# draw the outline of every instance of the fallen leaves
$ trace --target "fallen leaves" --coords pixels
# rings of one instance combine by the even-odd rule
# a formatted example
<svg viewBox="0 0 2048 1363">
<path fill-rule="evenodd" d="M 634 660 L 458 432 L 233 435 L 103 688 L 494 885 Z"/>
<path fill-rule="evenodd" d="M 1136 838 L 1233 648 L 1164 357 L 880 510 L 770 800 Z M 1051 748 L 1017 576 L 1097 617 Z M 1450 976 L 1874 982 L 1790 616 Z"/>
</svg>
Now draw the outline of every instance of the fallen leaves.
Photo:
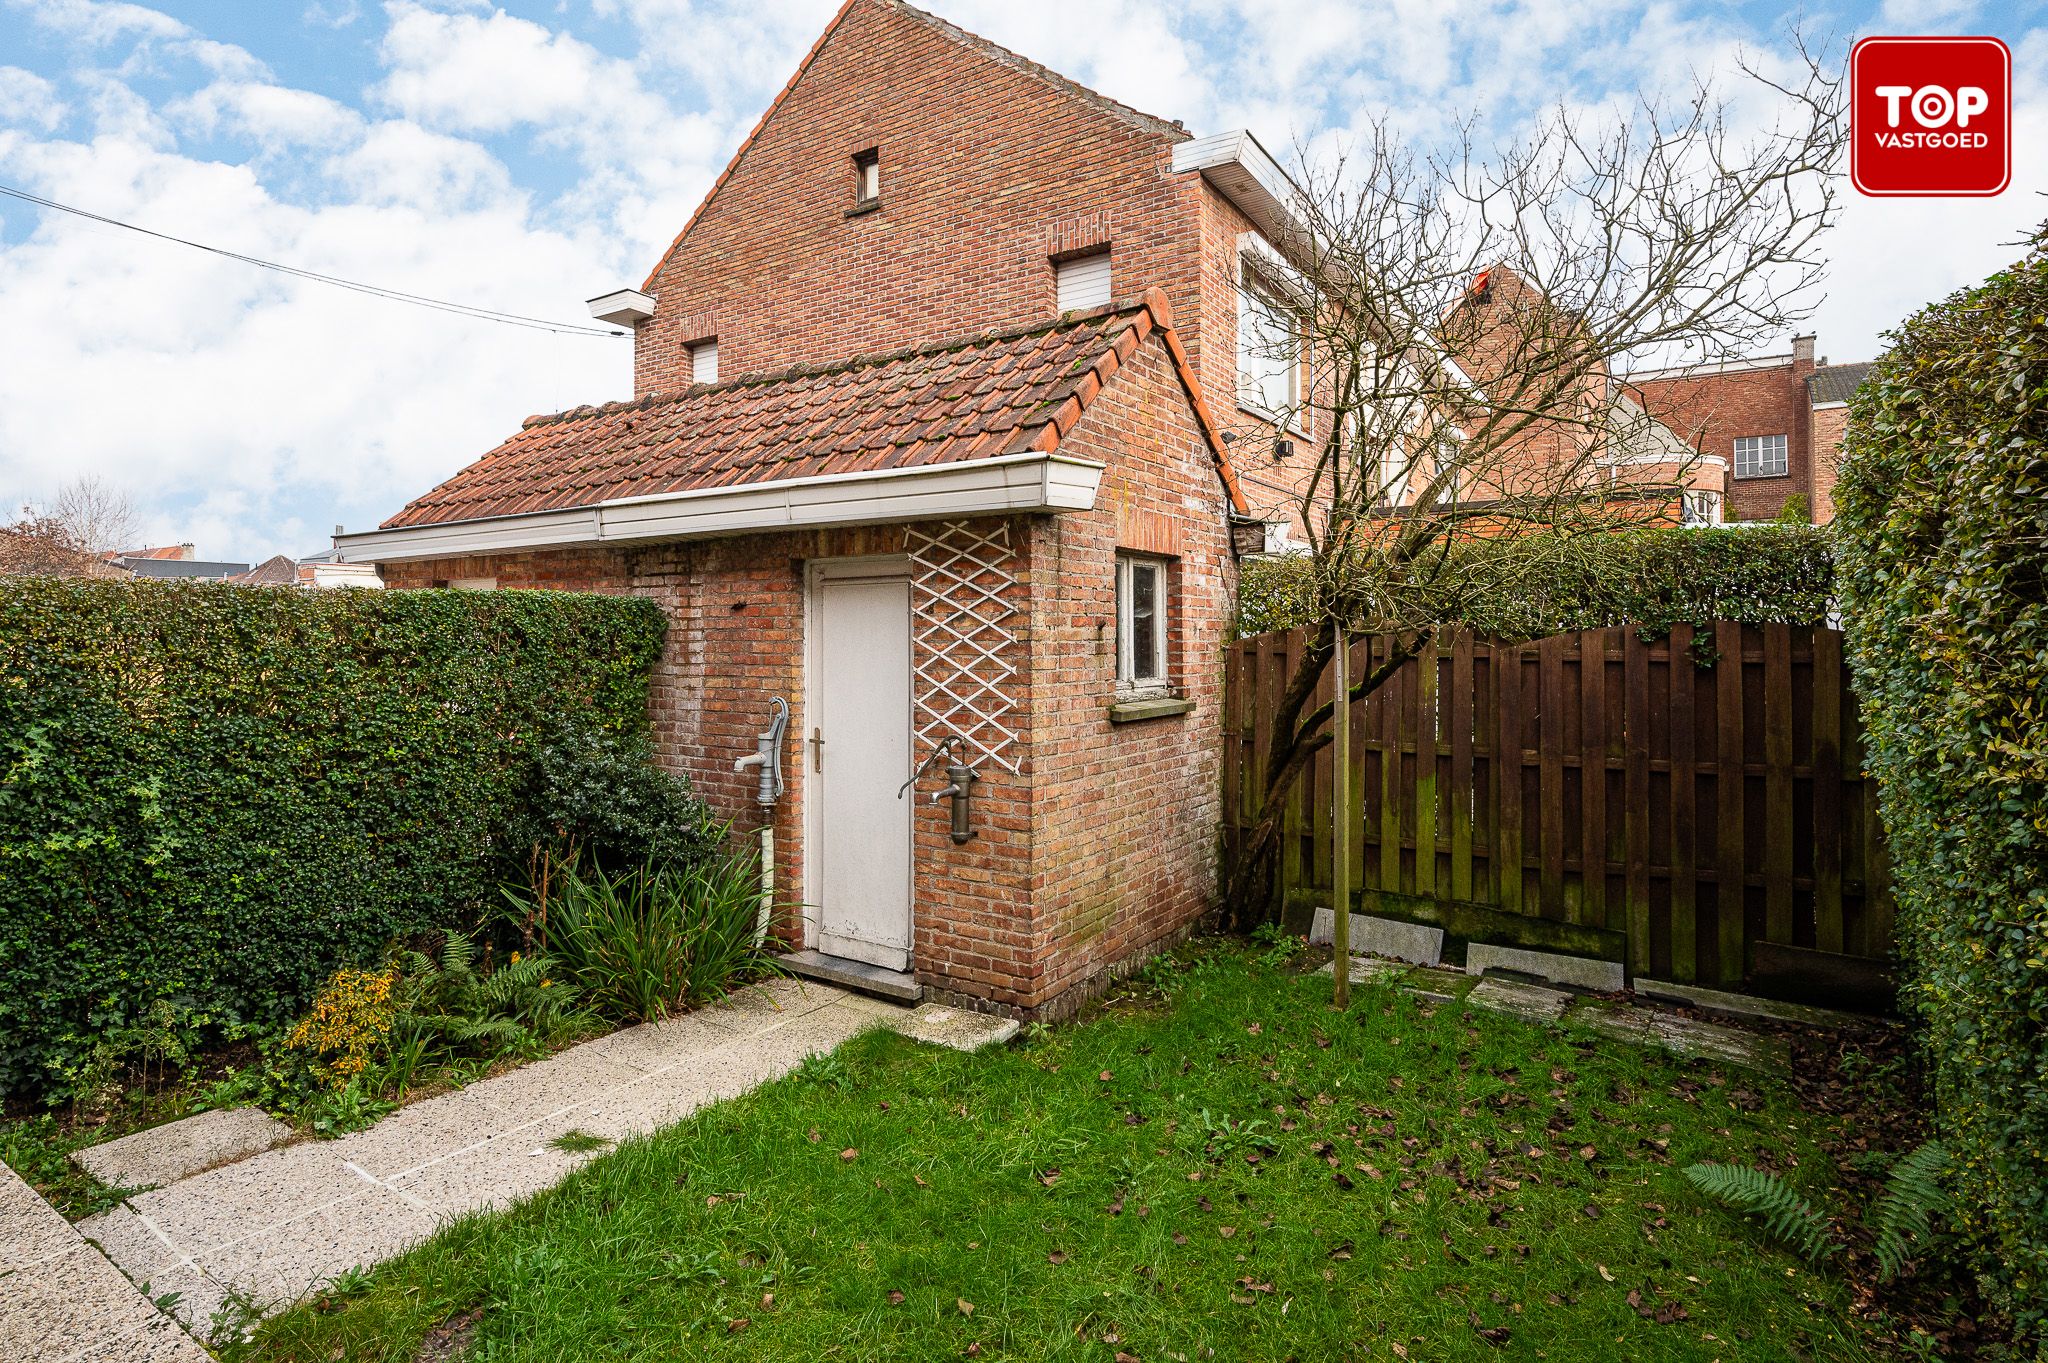
<svg viewBox="0 0 2048 1363">
<path fill-rule="evenodd" d="M 974 1304 L 962 1298 L 956 1298 L 956 1307 L 962 1316 L 971 1317 L 976 1309 Z"/>
<path fill-rule="evenodd" d="M 856 1159 L 860 1153 L 858 1149 L 853 1147 L 847 1147 L 841 1151 L 840 1156 L 841 1161 L 850 1163 Z"/>
</svg>

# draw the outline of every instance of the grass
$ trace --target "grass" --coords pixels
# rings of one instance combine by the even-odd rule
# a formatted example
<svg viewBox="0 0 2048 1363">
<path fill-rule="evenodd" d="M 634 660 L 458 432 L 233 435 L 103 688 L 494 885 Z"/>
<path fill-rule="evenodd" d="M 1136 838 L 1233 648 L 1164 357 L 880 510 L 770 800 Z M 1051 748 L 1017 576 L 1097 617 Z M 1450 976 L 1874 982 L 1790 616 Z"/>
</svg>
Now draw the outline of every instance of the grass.
<svg viewBox="0 0 2048 1363">
<path fill-rule="evenodd" d="M 1694 1195 L 1679 1170 L 1698 1159 L 1768 1164 L 1809 1194 L 1824 1192 L 1835 1174 L 1821 1146 L 1843 1118 L 1808 1116 L 1788 1088 L 1749 1075 L 1360 987 L 1348 1016 L 1328 1009 L 1328 984 L 1225 947 L 1158 969 L 1094 1020 L 972 1058 L 871 1032 L 784 1080 L 593 1161 L 559 1188 L 507 1213 L 469 1218 L 340 1295 L 296 1307 L 223 1355 L 230 1360 L 412 1360 L 422 1357 L 528 1360 L 764 1359 L 1279 1360 L 1413 1359 L 1854 1360 L 1872 1356 L 1842 1280 L 1810 1269 Z"/>
</svg>

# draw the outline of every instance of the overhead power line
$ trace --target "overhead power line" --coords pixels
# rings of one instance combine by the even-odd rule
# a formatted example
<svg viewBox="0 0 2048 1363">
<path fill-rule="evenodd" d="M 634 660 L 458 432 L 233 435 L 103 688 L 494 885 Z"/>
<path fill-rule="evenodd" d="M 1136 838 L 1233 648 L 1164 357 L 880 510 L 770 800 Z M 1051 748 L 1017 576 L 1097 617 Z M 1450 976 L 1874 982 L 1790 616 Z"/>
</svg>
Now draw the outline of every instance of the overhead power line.
<svg viewBox="0 0 2048 1363">
<path fill-rule="evenodd" d="M 432 298 L 315 272 L 186 239 L 28 193 L 0 184 L 0 195 L 137 233 L 292 277 L 341 288 L 381 299 L 440 311 L 475 319 L 569 335 L 619 337 L 627 334 L 625 330 L 554 321 Z"/>
</svg>

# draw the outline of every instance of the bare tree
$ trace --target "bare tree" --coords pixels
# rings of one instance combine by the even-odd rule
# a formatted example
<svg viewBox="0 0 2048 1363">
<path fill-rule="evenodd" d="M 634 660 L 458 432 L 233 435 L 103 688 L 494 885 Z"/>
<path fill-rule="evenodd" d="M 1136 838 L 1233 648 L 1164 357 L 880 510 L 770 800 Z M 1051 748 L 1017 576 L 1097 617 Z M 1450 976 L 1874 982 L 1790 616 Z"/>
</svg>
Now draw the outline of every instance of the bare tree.
<svg viewBox="0 0 2048 1363">
<path fill-rule="evenodd" d="M 63 486 L 52 500 L 46 515 L 62 525 L 75 545 L 96 554 L 135 547 L 141 521 L 131 493 L 91 473 L 75 479 Z"/>
<path fill-rule="evenodd" d="M 1793 81 L 1772 81 L 1747 64 L 1734 91 L 1702 81 L 1682 103 L 1641 97 L 1625 112 L 1557 108 L 1518 143 L 1488 154 L 1468 124 L 1446 152 L 1416 153 L 1387 121 L 1374 124 L 1353 152 L 1302 169 L 1301 230 L 1248 290 L 1254 329 L 1277 374 L 1305 344 L 1312 378 L 1295 398 L 1284 381 L 1258 397 L 1284 424 L 1317 436 L 1288 508 L 1307 538 L 1311 636 L 1273 714 L 1259 818 L 1237 851 L 1227 892 L 1236 923 L 1267 914 L 1279 813 L 1310 758 L 1337 737 L 1332 716 L 1380 687 L 1472 602 L 1542 580 L 1599 533 L 1668 509 L 1688 477 L 1690 454 L 1651 421 L 1615 370 L 1629 358 L 1704 361 L 1735 355 L 1780 336 L 1816 302 L 1845 131 L 1839 84 L 1802 45 Z M 1313 704 L 1341 639 L 1361 630 L 1397 636 L 1390 654 Z M 1736 99 L 1769 105 L 1768 122 L 1738 132 Z"/>
<path fill-rule="evenodd" d="M 104 562 L 99 555 L 82 546 L 64 523 L 25 504 L 15 522 L 0 526 L 0 573 L 62 577 L 126 577 L 125 571 Z"/>
</svg>

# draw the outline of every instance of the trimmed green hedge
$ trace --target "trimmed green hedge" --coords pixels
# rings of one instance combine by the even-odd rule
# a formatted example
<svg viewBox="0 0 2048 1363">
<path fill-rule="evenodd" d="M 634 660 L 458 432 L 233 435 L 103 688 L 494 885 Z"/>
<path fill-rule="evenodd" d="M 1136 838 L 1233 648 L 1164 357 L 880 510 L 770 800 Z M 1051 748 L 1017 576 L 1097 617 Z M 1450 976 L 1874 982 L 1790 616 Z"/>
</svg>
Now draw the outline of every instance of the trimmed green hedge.
<svg viewBox="0 0 2048 1363">
<path fill-rule="evenodd" d="M 1899 936 L 1908 964 L 1907 996 L 1918 1013 L 1934 1072 L 1939 1125 L 1955 1160 L 1956 1224 L 1976 1243 L 1987 1286 L 2037 1340 L 2048 1321 L 2048 233 L 2021 264 L 1914 316 L 1852 402 L 1837 500 L 1841 572 L 1850 651 L 1893 860 Z"/>
<path fill-rule="evenodd" d="M 1828 619 L 1834 588 L 1831 540 L 1826 531 L 1794 524 L 1760 527 L 1701 529 L 1651 528 L 1577 537 L 1567 542 L 1543 533 L 1461 546 L 1463 555 L 1520 560 L 1514 565 L 1495 564 L 1479 578 L 1515 581 L 1514 589 L 1453 603 L 1456 619 L 1439 622 L 1465 625 L 1491 637 L 1528 639 L 1583 629 L 1635 624 L 1663 633 L 1675 624 L 1727 619 L 1753 623 L 1818 623 Z M 1283 557 L 1247 562 L 1241 575 L 1237 629 L 1247 635 L 1305 625 L 1313 613 L 1306 557 Z M 1453 593 L 1429 593 L 1450 601 Z"/>
<path fill-rule="evenodd" d="M 550 779 L 536 752 L 564 742 L 644 754 L 648 677 L 665 629 L 659 609 L 644 599 L 545 593 L 285 591 L 219 585 L 70 581 L 0 577 L 0 1092 L 67 1092 L 111 1038 L 169 1014 L 187 1029 L 273 1028 L 292 1017 L 336 966 L 367 964 L 392 937 L 475 921 L 553 814 L 534 805 Z"/>
</svg>

